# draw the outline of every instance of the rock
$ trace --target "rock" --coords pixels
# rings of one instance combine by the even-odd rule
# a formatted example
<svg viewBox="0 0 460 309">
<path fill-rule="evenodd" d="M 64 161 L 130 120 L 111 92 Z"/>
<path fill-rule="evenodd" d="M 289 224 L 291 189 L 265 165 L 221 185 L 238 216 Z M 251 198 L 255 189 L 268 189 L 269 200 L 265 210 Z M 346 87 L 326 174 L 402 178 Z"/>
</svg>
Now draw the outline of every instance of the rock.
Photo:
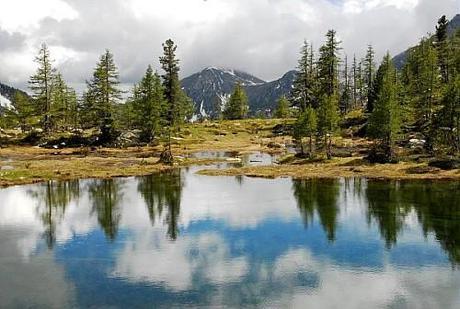
<svg viewBox="0 0 460 309">
<path fill-rule="evenodd" d="M 440 158 L 430 161 L 428 165 L 431 167 L 435 167 L 444 170 L 448 170 L 459 169 L 460 167 L 460 159 L 447 157 L 448 158 Z"/>
<path fill-rule="evenodd" d="M 267 145 L 267 147 L 272 148 L 284 148 L 285 146 L 284 144 L 273 142 L 269 142 Z"/>
<path fill-rule="evenodd" d="M 434 173 L 438 173 L 440 170 L 440 168 L 429 166 L 415 166 L 417 167 L 412 167 L 407 169 L 406 172 L 410 174 L 423 174 Z"/>
<path fill-rule="evenodd" d="M 131 147 L 138 146 L 140 142 L 138 133 L 137 132 L 131 131 L 125 131 L 120 134 L 116 139 L 114 143 L 116 147 Z"/>
<path fill-rule="evenodd" d="M 419 139 L 413 138 L 409 140 L 408 145 L 411 149 L 414 149 L 420 147 L 424 147 L 426 140 L 422 139 Z"/>
<path fill-rule="evenodd" d="M 387 145 L 378 145 L 370 149 L 368 154 L 365 158 L 368 162 L 373 163 L 382 163 L 380 164 L 389 163 L 394 163 L 395 161 L 395 155 L 394 151 L 390 149 Z"/>
</svg>

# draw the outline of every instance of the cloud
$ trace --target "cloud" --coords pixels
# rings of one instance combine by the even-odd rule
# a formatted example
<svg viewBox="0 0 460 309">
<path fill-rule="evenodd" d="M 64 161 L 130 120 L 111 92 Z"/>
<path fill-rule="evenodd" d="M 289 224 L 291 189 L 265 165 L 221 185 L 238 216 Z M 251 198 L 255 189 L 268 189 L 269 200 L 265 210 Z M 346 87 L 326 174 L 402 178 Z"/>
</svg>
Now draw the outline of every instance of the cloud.
<svg viewBox="0 0 460 309">
<path fill-rule="evenodd" d="M 458 10 L 458 2 L 454 0 L 287 0 L 255 0 L 251 1 L 235 0 L 179 0 L 165 1 L 129 0 L 96 1 L 88 0 L 49 0 L 37 2 L 17 0 L 2 6 L 0 14 L 0 27 L 8 33 L 0 32 L 0 51 L 0 81 L 24 87 L 35 66 L 32 60 L 41 42 L 45 41 L 49 44 L 56 65 L 72 84 L 81 84 L 89 78 L 100 54 L 107 48 L 113 51 L 124 83 L 130 84 L 137 81 L 151 62 L 159 70 L 158 59 L 162 50 L 160 44 L 170 37 L 179 45 L 178 55 L 181 60 L 182 76 L 193 73 L 207 66 L 231 67 L 247 71 L 267 80 L 274 79 L 296 66 L 299 48 L 305 38 L 318 47 L 322 44 L 325 31 L 334 27 L 343 42 L 343 54 L 362 56 L 368 43 L 374 44 L 379 58 L 388 50 L 394 54 L 415 43 L 421 36 L 434 29 L 437 18 L 444 13 L 451 18 Z"/>
</svg>

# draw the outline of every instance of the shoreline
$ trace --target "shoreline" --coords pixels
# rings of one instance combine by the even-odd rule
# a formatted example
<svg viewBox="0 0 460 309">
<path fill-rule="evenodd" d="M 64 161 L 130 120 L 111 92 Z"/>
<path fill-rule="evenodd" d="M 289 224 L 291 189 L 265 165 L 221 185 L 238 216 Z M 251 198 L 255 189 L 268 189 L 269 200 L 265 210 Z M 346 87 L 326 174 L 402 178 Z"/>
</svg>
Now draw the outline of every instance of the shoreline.
<svg viewBox="0 0 460 309">
<path fill-rule="evenodd" d="M 257 152 L 280 155 L 281 164 L 264 166 L 259 165 L 218 169 L 203 168 L 197 174 L 215 176 L 237 176 L 241 175 L 266 178 L 289 177 L 296 179 L 319 178 L 344 178 L 357 177 L 373 179 L 407 179 L 460 181 L 460 169 L 452 170 L 442 170 L 428 167 L 427 162 L 405 161 L 394 164 L 370 164 L 363 160 L 359 152 L 369 147 L 369 141 L 361 138 L 335 138 L 334 145 L 338 151 L 343 150 L 353 153 L 351 157 L 335 157 L 331 160 L 313 162 L 295 158 L 288 154 L 287 148 L 293 143 L 289 135 L 277 135 L 272 132 L 275 125 L 286 124 L 286 120 L 260 120 L 248 119 L 239 121 L 228 121 L 190 124 L 185 127 L 173 145 L 173 153 L 178 159 L 177 164 L 171 166 L 158 163 L 162 145 L 154 146 L 115 148 L 94 148 L 86 147 L 55 149 L 48 149 L 35 146 L 10 146 L 0 149 L 0 187 L 28 184 L 53 180 L 71 180 L 75 179 L 125 177 L 146 175 L 166 170 L 194 165 L 204 165 L 225 161 L 226 157 L 207 158 L 192 155 L 201 152 L 229 152 L 231 156 Z"/>
<path fill-rule="evenodd" d="M 142 176 L 174 169 L 192 166 L 203 166 L 216 163 L 229 162 L 226 157 L 206 158 L 180 157 L 203 151 L 212 152 L 226 151 L 231 152 L 233 150 L 210 149 L 188 152 L 177 151 L 178 161 L 172 166 L 158 163 L 158 157 L 143 157 L 152 153 L 155 149 L 149 148 L 137 149 L 105 149 L 87 156 L 76 154 L 79 150 L 64 149 L 59 153 L 52 154 L 49 150 L 35 149 L 32 156 L 20 152 L 30 149 L 30 147 L 19 147 L 14 149 L 8 149 L 9 155 L 5 155 L 5 149 L 0 150 L 0 158 L 7 159 L 0 162 L 0 188 L 51 181 L 63 181 L 94 178 L 101 179 Z M 365 163 L 361 157 L 350 157 L 348 158 L 335 158 L 329 161 L 294 164 L 259 165 L 255 166 L 232 167 L 220 169 L 207 168 L 205 167 L 196 173 L 200 175 L 213 176 L 243 176 L 275 179 L 273 178 L 290 177 L 294 179 L 326 179 L 349 178 L 361 178 L 381 180 L 422 180 L 445 181 L 460 181 L 460 170 L 455 170 L 418 173 L 410 172 L 419 168 L 427 167 L 426 163 L 404 162 L 393 164 L 373 164 Z M 239 153 L 248 153 L 256 151 L 264 151 L 255 147 L 251 150 Z M 5 170 L 4 166 L 12 168 Z"/>
</svg>

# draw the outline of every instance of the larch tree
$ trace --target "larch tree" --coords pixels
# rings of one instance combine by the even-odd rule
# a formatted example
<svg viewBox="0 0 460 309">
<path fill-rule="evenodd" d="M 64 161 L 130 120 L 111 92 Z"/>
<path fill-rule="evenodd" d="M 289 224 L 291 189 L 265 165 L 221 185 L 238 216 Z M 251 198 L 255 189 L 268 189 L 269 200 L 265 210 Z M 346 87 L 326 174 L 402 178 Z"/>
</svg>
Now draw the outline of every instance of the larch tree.
<svg viewBox="0 0 460 309">
<path fill-rule="evenodd" d="M 301 155 L 305 155 L 306 152 L 303 140 L 305 138 L 309 139 L 308 146 L 309 144 L 309 150 L 308 154 L 311 159 L 314 158 L 315 153 L 313 143 L 313 138 L 317 131 L 317 118 L 316 111 L 313 107 L 309 106 L 306 110 L 302 112 L 296 121 L 294 125 L 294 137 L 297 142 L 300 146 L 301 151 Z"/>
<path fill-rule="evenodd" d="M 285 96 L 283 96 L 279 98 L 277 102 L 277 106 L 274 114 L 275 118 L 288 118 L 290 113 L 289 108 L 289 102 Z"/>
<path fill-rule="evenodd" d="M 168 129 L 168 146 L 162 153 L 160 160 L 165 163 L 172 164 L 173 160 L 171 149 L 171 136 L 172 130 L 179 130 L 182 123 L 193 114 L 193 104 L 190 98 L 185 94 L 180 85 L 179 74 L 180 69 L 179 65 L 179 61 L 176 56 L 177 45 L 169 38 L 163 45 L 163 56 L 160 57 L 160 63 L 164 73 L 161 77 L 163 81 L 164 96 L 166 104 L 164 119 L 166 119 L 166 125 Z"/>
<path fill-rule="evenodd" d="M 94 110 L 94 114 L 97 118 L 96 121 L 99 127 L 101 134 L 100 139 L 102 143 L 109 142 L 114 136 L 115 131 L 114 116 L 114 112 L 115 106 L 120 103 L 122 91 L 119 88 L 119 75 L 117 66 L 115 64 L 113 56 L 108 49 L 101 55 L 100 59 L 95 68 L 93 74 L 91 81 L 87 82 L 87 99 L 91 101 L 91 107 L 90 108 Z"/>
<path fill-rule="evenodd" d="M 318 109 L 318 132 L 320 136 L 324 137 L 324 145 L 328 159 L 332 157 L 332 137 L 336 130 L 338 125 L 339 115 L 338 117 L 339 107 L 339 73 L 338 69 L 340 61 L 339 57 L 340 45 L 341 42 L 337 40 L 337 36 L 335 30 L 329 30 L 326 35 L 326 43 L 320 48 L 320 52 L 318 64 L 318 74 L 319 86 L 321 97 Z"/>
<path fill-rule="evenodd" d="M 306 41 L 304 41 L 304 44 L 301 49 L 300 58 L 298 62 L 296 77 L 293 84 L 293 88 L 291 92 L 291 102 L 293 106 L 297 106 L 302 112 L 309 106 L 316 107 L 315 90 L 316 81 L 314 61 L 314 55 L 313 46 Z"/>
<path fill-rule="evenodd" d="M 377 97 L 372 113 L 369 119 L 368 128 L 368 132 L 371 137 L 379 141 L 378 147 L 383 150 L 384 160 L 388 162 L 394 159 L 394 153 L 393 148 L 396 138 L 400 131 L 401 124 L 400 111 L 400 103 L 398 100 L 398 78 L 397 73 L 388 52 L 384 57 L 379 69 L 380 79 L 377 80 L 380 84 L 376 89 L 378 90 Z"/>
<path fill-rule="evenodd" d="M 367 50 L 366 55 L 363 61 L 364 69 L 363 67 L 364 73 L 364 78 L 366 98 L 366 108 L 367 112 L 371 113 L 372 112 L 375 99 L 375 95 L 373 93 L 373 89 L 374 89 L 373 85 L 375 73 L 375 59 L 374 61 L 375 53 L 372 45 L 368 45 L 368 49 Z"/>
<path fill-rule="evenodd" d="M 35 74 L 30 77 L 29 86 L 33 94 L 33 98 L 36 105 L 36 112 L 42 117 L 41 124 L 45 132 L 49 132 L 52 128 L 51 109 L 52 101 L 51 97 L 53 80 L 55 74 L 55 70 L 52 66 L 52 61 L 49 50 L 46 44 L 43 42 L 38 54 L 35 58 L 35 62 L 38 64 L 38 68 Z"/>
<path fill-rule="evenodd" d="M 350 111 L 351 107 L 351 103 L 352 95 L 350 87 L 350 78 L 348 68 L 348 58 L 349 57 L 345 56 L 344 65 L 342 90 L 339 104 L 340 110 L 342 114 L 345 114 Z"/>
<path fill-rule="evenodd" d="M 438 62 L 442 78 L 442 83 L 447 84 L 449 80 L 449 69 L 448 65 L 449 63 L 448 56 L 449 58 L 448 47 L 448 35 L 447 31 L 448 25 L 448 21 L 445 15 L 439 18 L 438 23 L 436 27 L 436 32 L 435 36 L 436 40 L 436 46 L 438 53 Z"/>
<path fill-rule="evenodd" d="M 135 126 L 142 130 L 141 139 L 149 143 L 153 138 L 158 137 L 161 133 L 162 125 L 164 124 L 161 117 L 165 108 L 165 103 L 163 86 L 159 75 L 153 72 L 153 68 L 149 65 L 143 78 L 136 86 L 133 91 L 132 103 Z"/>
<path fill-rule="evenodd" d="M 67 129 L 71 126 L 75 127 L 76 123 L 77 115 L 77 99 L 75 90 L 68 86 L 64 80 L 61 74 L 58 72 L 55 76 L 52 82 L 52 88 L 51 99 L 52 103 L 51 110 L 52 121 L 54 128 L 59 129 Z"/>
<path fill-rule="evenodd" d="M 246 93 L 244 89 L 240 83 L 237 83 L 232 93 L 223 113 L 225 119 L 233 120 L 238 119 L 242 119 L 246 117 L 249 109 L 248 100 Z"/>
</svg>

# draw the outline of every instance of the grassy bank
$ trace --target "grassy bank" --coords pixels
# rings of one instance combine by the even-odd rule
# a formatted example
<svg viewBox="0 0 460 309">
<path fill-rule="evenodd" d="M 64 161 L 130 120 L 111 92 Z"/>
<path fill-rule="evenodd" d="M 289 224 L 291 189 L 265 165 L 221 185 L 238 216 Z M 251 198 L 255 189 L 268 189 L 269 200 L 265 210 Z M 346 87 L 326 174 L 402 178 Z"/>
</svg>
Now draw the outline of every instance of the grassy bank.
<svg viewBox="0 0 460 309">
<path fill-rule="evenodd" d="M 10 146 L 0 149 L 0 186 L 5 186 L 31 183 L 55 179 L 60 180 L 87 178 L 103 178 L 123 176 L 145 175 L 171 168 L 212 163 L 222 159 L 198 159 L 188 155 L 202 151 L 231 151 L 240 153 L 256 151 L 284 154 L 286 150 L 284 146 L 292 142 L 290 136 L 277 136 L 272 133 L 273 126 L 291 121 L 275 120 L 244 120 L 240 121 L 231 121 L 213 122 L 187 125 L 174 137 L 173 153 L 178 156 L 174 167 L 157 163 L 162 146 L 121 148 L 91 148 L 87 147 L 58 149 L 46 149 L 34 146 Z M 216 170 L 202 170 L 199 174 L 212 175 L 243 175 L 261 177 L 327 178 L 334 177 L 358 177 L 404 179 L 460 179 L 460 170 L 445 171 L 427 168 L 427 162 L 421 163 L 407 161 L 394 164 L 368 164 L 357 153 L 369 147 L 369 141 L 361 139 L 349 139 L 337 138 L 334 146 L 344 148 L 354 153 L 353 157 L 313 162 L 299 159 L 286 159 L 283 164 L 272 166 L 253 166 Z"/>
<path fill-rule="evenodd" d="M 401 162 L 394 164 L 369 164 L 360 157 L 352 157 L 350 158 L 335 158 L 331 160 L 320 162 L 305 162 L 294 164 L 286 164 L 271 166 L 251 166 L 238 168 L 220 169 L 204 169 L 199 171 L 199 174 L 217 176 L 232 176 L 243 175 L 253 177 L 275 178 L 279 177 L 306 178 L 329 178 L 352 177 L 363 177 L 377 179 L 407 179 L 460 180 L 460 170 L 443 171 L 443 170 L 429 168 L 426 163 L 405 162 Z"/>
</svg>

